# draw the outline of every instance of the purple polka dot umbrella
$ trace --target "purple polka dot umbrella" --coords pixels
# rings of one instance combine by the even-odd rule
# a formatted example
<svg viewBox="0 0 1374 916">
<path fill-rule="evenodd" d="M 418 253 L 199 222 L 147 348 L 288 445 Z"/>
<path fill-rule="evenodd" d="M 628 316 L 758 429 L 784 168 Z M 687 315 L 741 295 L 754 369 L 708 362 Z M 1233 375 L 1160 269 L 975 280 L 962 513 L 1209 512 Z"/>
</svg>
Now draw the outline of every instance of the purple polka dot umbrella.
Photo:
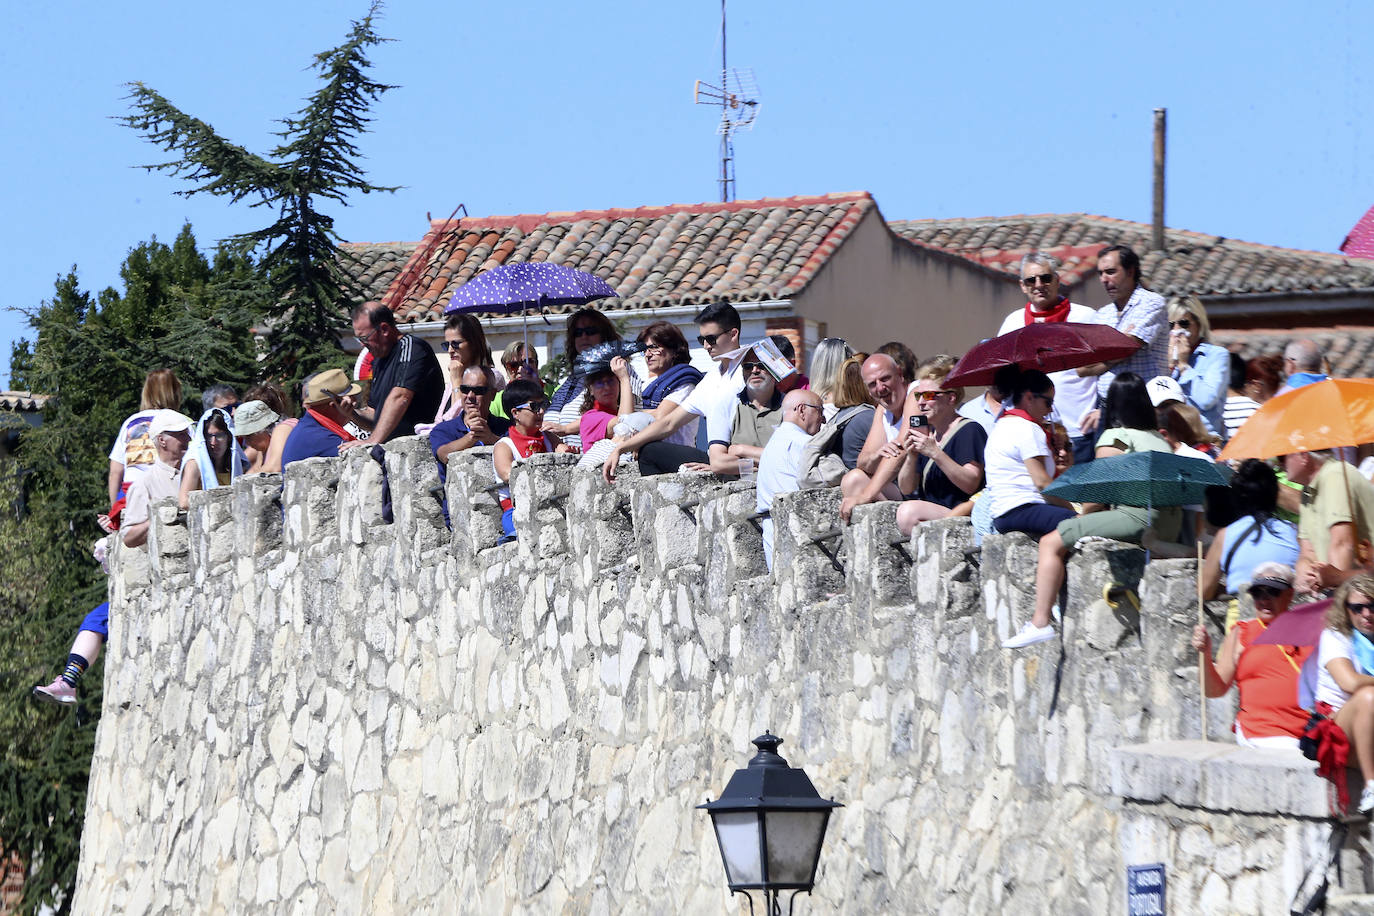
<svg viewBox="0 0 1374 916">
<path fill-rule="evenodd" d="M 565 265 L 545 262 L 521 262 L 501 265 L 485 271 L 456 289 L 445 310 L 445 314 L 456 312 L 491 312 L 510 314 L 531 309 L 562 305 L 583 305 L 596 300 L 617 296 L 615 290 L 603 280 L 592 274 L 576 270 Z"/>
</svg>

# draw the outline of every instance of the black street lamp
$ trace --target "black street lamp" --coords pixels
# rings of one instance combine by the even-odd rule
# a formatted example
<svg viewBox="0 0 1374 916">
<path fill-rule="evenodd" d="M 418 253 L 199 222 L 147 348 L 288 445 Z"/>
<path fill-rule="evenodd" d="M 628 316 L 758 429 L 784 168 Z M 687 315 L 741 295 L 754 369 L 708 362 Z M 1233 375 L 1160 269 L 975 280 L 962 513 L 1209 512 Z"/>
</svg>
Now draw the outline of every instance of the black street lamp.
<svg viewBox="0 0 1374 916">
<path fill-rule="evenodd" d="M 802 768 L 793 768 L 776 752 L 783 739 L 767 733 L 751 742 L 760 749 L 744 769 L 736 770 L 718 800 L 697 806 L 710 814 L 727 876 L 727 884 L 732 893 L 763 890 L 769 916 L 781 916 L 780 893 L 790 889 L 789 914 L 797 892 L 812 890 L 830 812 L 842 804 L 821 798 Z M 753 914 L 752 895 L 745 893 Z"/>
</svg>

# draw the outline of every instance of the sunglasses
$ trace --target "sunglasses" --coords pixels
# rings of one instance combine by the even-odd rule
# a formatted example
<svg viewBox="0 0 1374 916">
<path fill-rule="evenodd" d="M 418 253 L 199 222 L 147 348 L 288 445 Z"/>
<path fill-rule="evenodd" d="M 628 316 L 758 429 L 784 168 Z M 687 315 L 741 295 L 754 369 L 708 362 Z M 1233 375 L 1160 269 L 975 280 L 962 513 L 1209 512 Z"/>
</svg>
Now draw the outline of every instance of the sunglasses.
<svg viewBox="0 0 1374 916">
<path fill-rule="evenodd" d="M 229 434 L 225 433 L 212 432 L 206 433 L 205 437 L 207 441 L 228 441 L 230 438 Z"/>
<path fill-rule="evenodd" d="M 594 336 L 598 336 L 602 333 L 599 328 L 590 326 L 583 326 L 574 328 L 572 337 L 577 338 Z"/>
<path fill-rule="evenodd" d="M 471 395 L 487 395 L 490 389 L 486 386 L 460 385 L 459 389 L 462 394 Z"/>
<path fill-rule="evenodd" d="M 1032 286 L 1043 285 L 1048 286 L 1052 284 L 1055 278 L 1053 274 L 1047 273 L 1045 274 L 1033 275 L 1022 278 L 1021 283 L 1025 286 Z"/>
<path fill-rule="evenodd" d="M 1346 606 L 1347 610 L 1353 614 L 1367 614 L 1374 611 L 1374 603 L 1357 603 L 1349 602 Z"/>
<path fill-rule="evenodd" d="M 1032 392 L 1032 397 L 1039 399 L 1045 404 L 1047 408 L 1052 408 L 1054 404 L 1054 398 L 1046 395 Z"/>
<path fill-rule="evenodd" d="M 768 368 L 761 362 L 756 362 L 746 361 L 741 364 L 742 370 L 745 375 L 749 375 L 756 371 L 763 372 Z"/>
<path fill-rule="evenodd" d="M 1186 318 L 1169 322 L 1169 327 L 1177 329 L 1186 329 L 1192 326 L 1192 320 Z"/>
<path fill-rule="evenodd" d="M 699 334 L 696 338 L 701 345 L 705 347 L 714 347 L 721 334 L 713 334 L 703 335 Z"/>
<path fill-rule="evenodd" d="M 944 389 L 930 390 L 916 392 L 916 397 L 918 401 L 928 402 L 934 400 L 941 395 L 951 393 L 950 390 Z"/>
<path fill-rule="evenodd" d="M 1285 590 L 1271 586 L 1261 585 L 1257 585 L 1250 588 L 1250 593 L 1253 598 L 1275 598 L 1281 595 Z"/>
<path fill-rule="evenodd" d="M 527 402 L 510 408 L 512 411 L 524 409 L 536 413 L 541 413 L 545 411 L 548 406 L 547 402 Z"/>
<path fill-rule="evenodd" d="M 460 339 L 461 340 L 447 340 L 443 341 L 443 348 L 447 351 L 456 351 L 462 347 L 465 341 Z"/>
</svg>

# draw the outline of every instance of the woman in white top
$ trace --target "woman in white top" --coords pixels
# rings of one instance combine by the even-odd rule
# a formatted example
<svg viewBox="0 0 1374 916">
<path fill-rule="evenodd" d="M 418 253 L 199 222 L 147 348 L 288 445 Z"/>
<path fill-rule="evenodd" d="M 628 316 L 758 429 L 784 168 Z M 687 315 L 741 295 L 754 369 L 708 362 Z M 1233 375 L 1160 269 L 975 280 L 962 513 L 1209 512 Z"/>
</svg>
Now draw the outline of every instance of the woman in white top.
<svg viewBox="0 0 1374 916">
<path fill-rule="evenodd" d="M 1331 717 L 1345 733 L 1350 743 L 1350 764 L 1359 766 L 1365 780 L 1358 811 L 1363 815 L 1374 811 L 1374 675 L 1368 672 L 1374 671 L 1374 575 L 1362 573 L 1345 582 L 1337 591 L 1326 617 L 1326 626 L 1318 643 L 1315 700 L 1332 708 Z"/>
</svg>

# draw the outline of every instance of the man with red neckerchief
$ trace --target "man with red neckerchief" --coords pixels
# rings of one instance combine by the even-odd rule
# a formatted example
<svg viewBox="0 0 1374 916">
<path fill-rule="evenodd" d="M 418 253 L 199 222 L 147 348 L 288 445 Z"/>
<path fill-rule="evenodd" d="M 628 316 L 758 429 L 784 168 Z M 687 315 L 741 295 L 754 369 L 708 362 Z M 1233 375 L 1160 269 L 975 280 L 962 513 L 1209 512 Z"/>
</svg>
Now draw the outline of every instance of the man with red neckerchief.
<svg viewBox="0 0 1374 916">
<path fill-rule="evenodd" d="M 329 369 L 307 377 L 303 386 L 302 401 L 306 411 L 287 439 L 283 449 L 282 462 L 283 470 L 294 461 L 315 457 L 338 457 L 341 444 L 357 439 L 346 427 L 352 416 L 353 399 L 361 392 L 360 386 L 350 381 L 341 369 Z"/>
<path fill-rule="evenodd" d="M 1051 255 L 1037 251 L 1023 256 L 1020 266 L 1021 286 L 1028 300 L 1024 307 L 1009 314 L 998 331 L 999 336 L 1032 323 L 1065 322 L 1094 323 L 1096 312 L 1089 306 L 1071 303 L 1062 293 L 1059 272 L 1060 262 Z M 1063 423 L 1071 438 L 1075 463 L 1086 463 L 1094 458 L 1095 434 L 1082 431 L 1083 416 L 1096 407 L 1096 378 L 1078 376 L 1076 369 L 1049 373 L 1056 390 L 1056 415 L 1050 417 Z"/>
</svg>

